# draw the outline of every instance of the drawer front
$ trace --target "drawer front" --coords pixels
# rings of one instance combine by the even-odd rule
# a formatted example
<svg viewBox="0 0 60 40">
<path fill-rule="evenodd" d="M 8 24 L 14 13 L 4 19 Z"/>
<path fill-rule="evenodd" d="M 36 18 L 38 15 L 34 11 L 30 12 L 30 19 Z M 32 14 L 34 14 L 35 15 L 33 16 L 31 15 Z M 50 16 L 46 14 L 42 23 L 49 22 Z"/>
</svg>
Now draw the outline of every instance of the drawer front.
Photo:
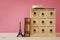
<svg viewBox="0 0 60 40">
<path fill-rule="evenodd" d="M 56 31 L 55 27 L 47 27 L 47 37 L 56 37 Z"/>
<path fill-rule="evenodd" d="M 56 19 L 47 19 L 47 26 L 55 26 L 55 22 L 56 24 L 55 20 Z"/>
<path fill-rule="evenodd" d="M 35 36 L 39 33 L 39 29 L 38 26 L 33 26 L 32 28 L 31 26 L 30 33 L 31 35 L 35 35 Z"/>
<path fill-rule="evenodd" d="M 39 14 L 39 18 L 46 18 L 47 17 L 47 13 L 46 9 L 40 9 Z"/>
<path fill-rule="evenodd" d="M 46 23 L 47 23 L 46 19 L 39 19 L 39 26 L 42 27 L 46 27 Z"/>
<path fill-rule="evenodd" d="M 46 27 L 39 27 L 39 33 L 45 34 L 47 32 Z"/>
<path fill-rule="evenodd" d="M 54 9 L 48 9 L 47 12 L 47 18 L 55 18 L 56 13 Z"/>
<path fill-rule="evenodd" d="M 39 16 L 39 10 L 32 9 L 30 13 L 30 18 L 38 18 Z"/>
<path fill-rule="evenodd" d="M 51 34 L 56 32 L 56 31 L 55 27 L 50 27 L 47 26 L 46 30 L 47 28 L 47 33 L 51 33 Z"/>
<path fill-rule="evenodd" d="M 39 27 L 39 36 L 42 37 L 46 37 L 47 36 L 47 32 L 46 27 Z"/>
<path fill-rule="evenodd" d="M 38 19 L 31 19 L 31 26 L 38 26 Z"/>
</svg>

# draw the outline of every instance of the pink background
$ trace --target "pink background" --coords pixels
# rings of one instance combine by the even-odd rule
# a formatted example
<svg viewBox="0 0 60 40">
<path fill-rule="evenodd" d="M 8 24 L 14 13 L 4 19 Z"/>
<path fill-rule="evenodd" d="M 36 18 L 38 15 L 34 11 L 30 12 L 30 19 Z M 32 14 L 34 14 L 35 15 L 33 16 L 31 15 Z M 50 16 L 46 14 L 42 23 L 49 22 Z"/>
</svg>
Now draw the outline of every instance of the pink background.
<svg viewBox="0 0 60 40">
<path fill-rule="evenodd" d="M 60 0 L 0 0 L 0 32 L 18 32 L 19 30 L 18 31 L 19 27 L 19 23 L 21 20 L 22 26 L 22 31 L 25 31 L 23 30 L 24 26 L 24 19 L 25 17 L 29 17 L 30 15 L 30 9 L 32 6 L 33 5 L 42 5 L 47 8 L 47 7 L 50 8 L 51 7 L 56 9 L 56 32 L 60 32 Z"/>
</svg>

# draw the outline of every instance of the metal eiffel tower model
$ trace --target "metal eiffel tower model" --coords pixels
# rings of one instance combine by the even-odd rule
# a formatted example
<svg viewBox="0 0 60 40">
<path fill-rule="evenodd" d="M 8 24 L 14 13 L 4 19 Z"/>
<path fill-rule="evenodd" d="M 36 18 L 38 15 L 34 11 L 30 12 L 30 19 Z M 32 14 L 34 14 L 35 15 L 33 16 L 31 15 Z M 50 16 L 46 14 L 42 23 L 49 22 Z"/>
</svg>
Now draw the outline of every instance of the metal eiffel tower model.
<svg viewBox="0 0 60 40">
<path fill-rule="evenodd" d="M 21 22 L 18 24 L 20 25 L 19 28 L 19 32 L 17 36 L 17 37 L 21 36 L 21 37 L 25 36 L 22 34 L 21 27 Z"/>
</svg>

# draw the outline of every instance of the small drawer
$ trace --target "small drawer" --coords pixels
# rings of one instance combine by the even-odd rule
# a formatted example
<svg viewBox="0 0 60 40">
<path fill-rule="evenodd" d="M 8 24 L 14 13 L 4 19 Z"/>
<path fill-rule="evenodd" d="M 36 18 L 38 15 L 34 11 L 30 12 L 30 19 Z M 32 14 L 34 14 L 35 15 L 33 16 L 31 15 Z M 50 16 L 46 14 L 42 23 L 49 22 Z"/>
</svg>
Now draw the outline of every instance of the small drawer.
<svg viewBox="0 0 60 40">
<path fill-rule="evenodd" d="M 30 34 L 32 35 L 33 34 L 38 34 L 39 30 L 38 26 L 32 26 L 30 30 Z"/>
<path fill-rule="evenodd" d="M 47 27 L 47 37 L 55 37 L 56 35 L 56 31 L 54 30 L 57 30 L 53 27 Z"/>
<path fill-rule="evenodd" d="M 39 18 L 46 18 L 47 17 L 47 13 L 46 9 L 40 9 L 39 16 Z"/>
<path fill-rule="evenodd" d="M 47 32 L 46 29 L 46 27 L 39 27 L 39 33 L 42 33 L 43 34 Z"/>
<path fill-rule="evenodd" d="M 55 18 L 56 13 L 54 9 L 48 9 L 47 12 L 47 18 Z"/>
<path fill-rule="evenodd" d="M 31 26 L 38 26 L 38 19 L 31 19 Z"/>
<path fill-rule="evenodd" d="M 39 16 L 38 17 L 39 13 L 39 10 L 33 9 L 32 9 L 30 13 L 30 18 L 38 18 Z"/>
<path fill-rule="evenodd" d="M 39 19 L 39 25 L 37 26 L 44 27 L 45 27 L 47 22 L 46 23 L 46 19 Z"/>
<path fill-rule="evenodd" d="M 56 31 L 55 27 L 47 27 L 46 30 L 47 28 L 47 33 L 51 33 L 50 34 L 57 32 Z"/>
<path fill-rule="evenodd" d="M 47 19 L 47 26 L 51 27 L 49 26 L 55 26 L 55 19 Z"/>
<path fill-rule="evenodd" d="M 47 32 L 46 27 L 39 27 L 39 36 L 42 37 L 46 37 L 47 36 Z"/>
</svg>

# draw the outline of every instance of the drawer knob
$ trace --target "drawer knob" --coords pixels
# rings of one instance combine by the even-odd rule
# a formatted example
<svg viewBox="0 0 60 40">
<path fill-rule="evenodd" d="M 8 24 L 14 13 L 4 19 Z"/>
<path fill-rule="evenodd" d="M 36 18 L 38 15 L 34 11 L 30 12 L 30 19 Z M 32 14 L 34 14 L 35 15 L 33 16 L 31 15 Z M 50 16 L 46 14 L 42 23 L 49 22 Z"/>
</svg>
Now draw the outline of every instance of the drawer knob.
<svg viewBox="0 0 60 40">
<path fill-rule="evenodd" d="M 36 15 L 36 12 L 34 12 L 34 15 Z"/>
<path fill-rule="evenodd" d="M 53 12 L 50 12 L 50 15 L 53 15 Z"/>
<path fill-rule="evenodd" d="M 36 21 L 33 21 L 33 23 L 36 23 Z"/>
<path fill-rule="evenodd" d="M 42 29 L 42 32 L 44 32 L 44 29 Z"/>
<path fill-rule="evenodd" d="M 50 21 L 50 24 L 52 24 L 52 21 Z"/>
<path fill-rule="evenodd" d="M 44 16 L 44 13 L 41 14 Z"/>
<path fill-rule="evenodd" d="M 54 30 L 50 29 L 50 33 L 51 32 Z"/>
</svg>

